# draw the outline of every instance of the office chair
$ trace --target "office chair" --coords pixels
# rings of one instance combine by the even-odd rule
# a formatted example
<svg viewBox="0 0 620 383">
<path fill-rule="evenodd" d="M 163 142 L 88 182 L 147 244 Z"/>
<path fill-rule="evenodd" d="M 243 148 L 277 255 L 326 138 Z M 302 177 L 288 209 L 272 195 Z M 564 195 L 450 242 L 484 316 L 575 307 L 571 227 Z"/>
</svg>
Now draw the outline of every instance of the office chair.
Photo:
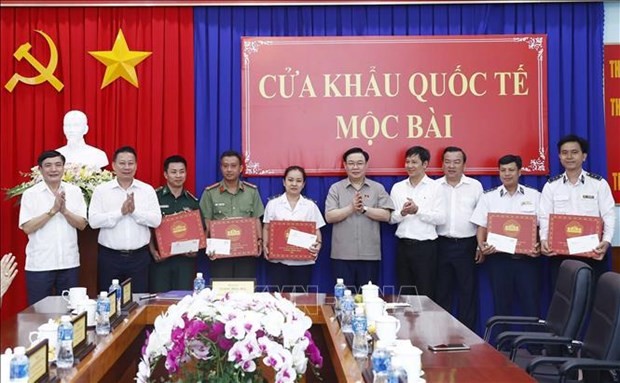
<svg viewBox="0 0 620 383">
<path fill-rule="evenodd" d="M 526 334 L 543 333 L 572 338 L 576 337 L 583 324 L 584 318 L 590 304 L 592 293 L 592 284 L 593 272 L 591 267 L 583 262 L 575 260 L 565 260 L 561 265 L 546 319 L 542 319 L 535 317 L 511 316 L 492 316 L 487 322 L 484 336 L 484 340 L 488 342 L 495 326 L 501 324 L 516 324 L 534 327 L 535 332 L 506 331 L 499 334 L 496 341 L 498 351 L 510 347 L 512 340 L 517 337 Z"/>
<path fill-rule="evenodd" d="M 578 369 L 582 372 L 583 382 L 620 381 L 620 274 L 613 272 L 607 272 L 601 276 L 597 284 L 596 293 L 589 322 L 583 342 L 577 341 L 568 337 L 550 336 L 544 339 L 538 339 L 530 340 L 518 337 L 513 340 L 513 350 L 533 342 L 548 345 L 561 345 L 571 352 L 576 353 L 579 357 L 535 357 L 526 369 L 528 373 L 534 376 L 538 376 L 537 371 L 546 367 L 553 367 L 554 372 L 558 374 L 556 381 L 565 382 L 567 378 L 574 378 Z M 547 376 L 542 378 L 548 381 L 551 377 Z"/>
</svg>

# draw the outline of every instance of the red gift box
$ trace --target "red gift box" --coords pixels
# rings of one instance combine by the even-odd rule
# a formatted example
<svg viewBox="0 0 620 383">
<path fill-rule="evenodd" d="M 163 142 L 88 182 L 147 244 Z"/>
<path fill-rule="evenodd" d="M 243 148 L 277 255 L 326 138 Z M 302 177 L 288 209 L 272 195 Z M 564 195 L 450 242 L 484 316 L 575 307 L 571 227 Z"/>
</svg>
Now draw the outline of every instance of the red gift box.
<svg viewBox="0 0 620 383">
<path fill-rule="evenodd" d="M 268 247 L 270 260 L 315 260 L 315 255 L 311 253 L 307 249 L 292 245 L 287 244 L 288 235 L 291 230 L 295 230 L 311 234 L 316 234 L 316 223 L 309 221 L 285 221 L 275 220 L 269 222 L 269 238 Z"/>
<path fill-rule="evenodd" d="M 191 210 L 164 216 L 159 227 L 155 229 L 155 233 L 159 254 L 161 258 L 166 258 L 172 256 L 171 251 L 172 243 L 176 242 L 194 240 L 199 239 L 199 248 L 206 248 L 206 238 L 203 226 L 201 214 L 199 210 Z"/>
<path fill-rule="evenodd" d="M 227 239 L 231 240 L 231 246 L 230 255 L 214 254 L 213 258 L 225 258 L 247 256 L 258 256 L 257 229 L 257 218 L 229 218 L 231 219 L 213 220 L 209 221 L 210 234 L 210 238 Z"/>
<path fill-rule="evenodd" d="M 561 255 L 569 255 L 569 251 L 567 241 L 568 238 L 584 236 L 593 234 L 597 234 L 600 242 L 602 235 L 603 225 L 603 221 L 600 217 L 556 214 L 550 214 L 549 219 L 549 225 L 548 242 L 551 250 Z M 593 252 L 584 252 L 586 253 L 572 254 L 574 256 L 582 256 L 589 257 L 597 255 Z"/>
<path fill-rule="evenodd" d="M 529 254 L 534 251 L 537 240 L 537 215 L 497 213 L 489 213 L 487 229 L 490 232 L 518 239 L 515 252 L 519 254 Z"/>
</svg>

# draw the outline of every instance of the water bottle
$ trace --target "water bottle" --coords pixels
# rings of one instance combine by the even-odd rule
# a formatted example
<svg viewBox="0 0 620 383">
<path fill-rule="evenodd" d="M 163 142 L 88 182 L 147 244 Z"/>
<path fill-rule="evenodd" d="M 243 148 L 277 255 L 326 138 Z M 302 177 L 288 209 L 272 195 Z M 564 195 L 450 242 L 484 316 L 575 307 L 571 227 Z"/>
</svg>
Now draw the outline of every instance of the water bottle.
<svg viewBox="0 0 620 383">
<path fill-rule="evenodd" d="M 15 347 L 13 356 L 10 362 L 10 369 L 9 382 L 14 383 L 27 383 L 29 379 L 29 362 L 28 358 L 25 354 L 25 347 Z"/>
<path fill-rule="evenodd" d="M 97 301 L 96 324 L 96 335 L 105 335 L 109 334 L 111 330 L 109 314 L 110 314 L 110 303 L 107 291 L 101 291 L 99 297 Z"/>
<path fill-rule="evenodd" d="M 121 309 L 120 308 L 122 303 L 122 289 L 119 283 L 119 279 L 113 279 L 109 289 L 110 294 L 111 292 L 116 291 L 116 305 L 117 311 Z"/>
<path fill-rule="evenodd" d="M 374 351 L 371 357 L 372 366 L 373 374 L 373 383 L 389 383 L 389 374 L 391 362 L 391 355 L 385 348 L 377 347 Z"/>
<path fill-rule="evenodd" d="M 193 286 L 194 294 L 199 294 L 205 287 L 205 280 L 203 277 L 203 273 L 199 272 L 196 273 L 196 277 L 194 280 Z"/>
<path fill-rule="evenodd" d="M 334 286 L 335 308 L 335 312 L 337 317 L 339 317 L 341 311 L 340 302 L 344 294 L 346 287 L 344 284 L 343 278 L 337 278 L 336 281 L 336 285 Z"/>
<path fill-rule="evenodd" d="M 70 316 L 64 314 L 61 318 L 61 322 L 58 328 L 58 351 L 56 364 L 58 368 L 71 368 L 74 362 L 73 347 L 73 327 Z"/>
<path fill-rule="evenodd" d="M 368 354 L 367 329 L 367 323 L 366 318 L 363 307 L 356 307 L 354 316 L 352 321 L 352 325 L 354 334 L 352 345 L 352 350 L 354 358 L 367 358 Z"/>
<path fill-rule="evenodd" d="M 343 296 L 341 300 L 341 329 L 343 333 L 353 333 L 352 324 L 352 320 L 355 307 L 355 303 L 351 294 L 351 290 L 346 289 Z"/>
<path fill-rule="evenodd" d="M 388 376 L 388 383 L 393 383 L 408 382 L 408 378 L 407 373 L 402 364 L 400 359 L 394 358 L 391 361 L 391 365 Z"/>
</svg>

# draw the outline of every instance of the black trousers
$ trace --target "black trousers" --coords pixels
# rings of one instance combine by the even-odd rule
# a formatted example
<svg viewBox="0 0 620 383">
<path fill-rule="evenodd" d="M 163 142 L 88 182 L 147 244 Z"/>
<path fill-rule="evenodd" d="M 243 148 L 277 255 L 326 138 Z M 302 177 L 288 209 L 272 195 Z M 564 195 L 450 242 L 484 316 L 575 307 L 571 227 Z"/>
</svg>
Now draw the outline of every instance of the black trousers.
<svg viewBox="0 0 620 383">
<path fill-rule="evenodd" d="M 540 313 L 540 276 L 541 272 L 540 259 L 522 255 L 513 255 L 505 253 L 496 253 L 488 256 L 486 260 L 493 294 L 494 308 L 494 315 L 516 315 L 513 312 L 513 302 L 517 301 L 522 310 L 522 315 L 527 316 L 539 317 Z"/>
<path fill-rule="evenodd" d="M 430 240 L 420 241 L 408 239 L 399 239 L 397 247 L 396 260 L 396 278 L 398 287 L 400 294 L 411 295 L 416 294 L 425 295 L 434 300 L 436 299 L 436 283 L 438 263 L 437 258 L 437 245 L 436 240 Z"/>
<path fill-rule="evenodd" d="M 313 290 L 308 287 L 311 284 L 313 265 L 299 265 L 293 266 L 287 265 L 277 262 L 268 262 L 268 266 L 269 284 L 277 287 L 277 291 L 282 292 L 297 292 L 318 291 L 317 287 Z"/>
<path fill-rule="evenodd" d="M 232 258 L 225 258 L 213 260 L 209 260 L 208 266 L 211 278 L 231 278 L 256 279 L 257 259 L 256 257 L 236 257 Z"/>
<path fill-rule="evenodd" d="M 460 321 L 473 331 L 475 330 L 478 308 L 477 285 L 477 279 L 475 257 L 477 243 L 476 237 L 460 238 L 449 238 L 440 236 L 437 241 L 438 253 L 438 268 L 437 289 L 436 293 L 437 303 L 450 312 Z M 457 303 L 457 311 L 452 310 L 455 299 Z"/>
<path fill-rule="evenodd" d="M 112 279 L 117 279 L 121 282 L 128 278 L 132 278 L 132 293 L 147 293 L 149 285 L 149 266 L 152 260 L 147 246 L 128 252 L 120 251 L 112 249 L 99 245 L 98 266 L 98 281 L 99 291 L 108 291 Z"/>
</svg>

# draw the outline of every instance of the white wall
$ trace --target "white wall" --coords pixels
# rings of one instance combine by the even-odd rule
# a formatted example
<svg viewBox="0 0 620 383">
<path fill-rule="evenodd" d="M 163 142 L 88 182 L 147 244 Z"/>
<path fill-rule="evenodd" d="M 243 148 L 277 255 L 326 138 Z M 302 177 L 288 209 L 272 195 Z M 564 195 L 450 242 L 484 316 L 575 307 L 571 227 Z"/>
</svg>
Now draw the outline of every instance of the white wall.
<svg viewBox="0 0 620 383">
<path fill-rule="evenodd" d="M 604 4 L 605 19 L 604 32 L 604 44 L 620 44 L 620 4 L 616 1 L 606 1 Z M 620 205 L 616 204 L 616 221 L 615 234 L 611 244 L 614 246 L 620 246 Z"/>
</svg>

